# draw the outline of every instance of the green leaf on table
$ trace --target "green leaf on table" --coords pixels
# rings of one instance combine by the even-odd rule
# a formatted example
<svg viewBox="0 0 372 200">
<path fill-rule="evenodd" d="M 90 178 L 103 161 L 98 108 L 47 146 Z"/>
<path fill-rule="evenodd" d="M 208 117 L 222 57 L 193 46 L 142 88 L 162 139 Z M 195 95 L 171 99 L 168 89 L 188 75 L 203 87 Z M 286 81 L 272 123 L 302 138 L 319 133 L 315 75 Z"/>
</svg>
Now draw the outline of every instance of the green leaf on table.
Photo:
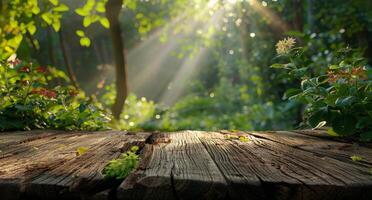
<svg viewBox="0 0 372 200">
<path fill-rule="evenodd" d="M 79 156 L 83 155 L 84 154 L 88 151 L 88 148 L 86 147 L 78 147 L 76 151 L 76 155 Z"/>
<path fill-rule="evenodd" d="M 357 162 L 364 160 L 363 159 L 363 157 L 355 155 L 354 155 L 350 157 L 352 160 L 352 161 Z"/>
</svg>

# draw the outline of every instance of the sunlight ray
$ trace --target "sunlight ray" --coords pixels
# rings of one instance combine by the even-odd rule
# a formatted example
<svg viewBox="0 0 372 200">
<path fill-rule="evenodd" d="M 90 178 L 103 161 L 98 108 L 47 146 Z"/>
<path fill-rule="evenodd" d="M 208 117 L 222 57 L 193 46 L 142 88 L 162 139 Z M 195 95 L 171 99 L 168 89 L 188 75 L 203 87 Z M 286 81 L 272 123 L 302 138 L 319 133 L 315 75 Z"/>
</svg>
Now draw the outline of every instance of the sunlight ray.
<svg viewBox="0 0 372 200">
<path fill-rule="evenodd" d="M 266 17 L 269 21 L 269 25 L 270 25 L 277 30 L 279 30 L 282 32 L 286 32 L 290 30 L 289 25 L 284 21 L 278 15 L 273 12 L 268 8 L 262 5 L 262 3 L 261 3 L 256 0 L 249 0 L 248 2 L 253 9 L 259 13 L 264 17 Z"/>
</svg>

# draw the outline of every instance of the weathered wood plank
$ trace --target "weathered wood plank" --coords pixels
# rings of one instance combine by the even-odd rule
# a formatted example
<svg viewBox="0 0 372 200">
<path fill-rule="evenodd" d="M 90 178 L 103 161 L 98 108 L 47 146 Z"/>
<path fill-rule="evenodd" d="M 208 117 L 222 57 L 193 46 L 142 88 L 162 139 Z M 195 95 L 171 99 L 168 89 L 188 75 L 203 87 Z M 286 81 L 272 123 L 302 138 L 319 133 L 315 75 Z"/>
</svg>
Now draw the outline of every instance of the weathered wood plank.
<svg viewBox="0 0 372 200">
<path fill-rule="evenodd" d="M 147 148 L 148 153 L 144 162 L 138 171 L 129 176 L 121 185 L 118 189 L 118 198 L 121 199 L 222 199 L 226 198 L 226 192 L 225 188 L 226 184 L 225 179 L 197 136 L 201 132 L 191 131 L 171 133 L 165 135 L 170 139 L 160 139 L 157 141 L 169 141 L 169 143 L 163 143 L 157 142 L 151 148 Z"/>
<path fill-rule="evenodd" d="M 104 179 L 101 172 L 110 160 L 119 156 L 121 152 L 125 151 L 134 145 L 144 146 L 146 140 L 150 133 L 142 133 L 126 135 L 122 132 L 97 132 L 93 133 L 67 133 L 44 137 L 13 145 L 3 152 L 3 156 L 0 156 L 0 171 L 5 172 L 0 174 L 0 191 L 1 193 L 3 188 L 1 185 L 11 185 L 14 192 L 18 191 L 22 194 L 23 198 L 32 199 L 80 199 L 85 196 L 88 196 L 108 188 L 113 185 L 110 182 Z M 76 155 L 77 148 L 82 147 L 87 148 L 87 152 L 79 156 Z"/>
<path fill-rule="evenodd" d="M 363 165 L 368 168 L 372 168 L 372 149 L 356 143 L 335 141 L 336 140 L 325 140 L 321 138 L 317 137 L 313 137 L 314 135 L 299 134 L 295 132 L 286 131 L 282 131 L 268 132 L 262 131 L 264 132 L 250 132 L 249 134 L 264 138 L 297 148 L 317 154 L 320 157 L 330 157 L 341 161 L 350 163 Z M 353 156 L 359 156 L 363 158 L 363 160 L 358 162 L 354 162 L 351 158 Z"/>
<path fill-rule="evenodd" d="M 27 132 L 23 131 L 11 132 L 5 132 L 1 133 L 0 131 L 0 152 L 4 150 L 7 147 L 16 144 L 26 142 L 44 137 L 51 135 L 54 135 L 58 133 L 61 133 L 61 131 L 53 131 L 41 130 L 37 130 L 35 131 Z"/>
<path fill-rule="evenodd" d="M 286 131 L 264 132 L 210 132 L 188 131 L 173 133 L 138 133 L 126 134 L 114 131 L 88 133 L 79 131 L 75 133 L 39 131 L 33 135 L 28 132 L 24 135 L 19 132 L 0 134 L 0 199 L 126 199 L 323 199 L 372 199 L 372 148 L 364 144 L 358 145 L 340 140 L 336 141 L 327 136 L 309 131 L 298 133 Z M 141 161 L 139 167 L 124 180 L 116 193 L 115 189 L 120 183 L 112 182 L 104 179 L 101 173 L 108 161 L 117 157 L 134 145 L 144 147 L 140 153 Z M 236 138 L 226 137 L 226 135 L 237 135 L 247 137 L 249 141 L 241 141 Z M 78 147 L 87 147 L 87 152 L 79 156 L 75 154 Z M 362 161 L 356 163 L 349 158 L 353 155 L 364 157 Z"/>
<path fill-rule="evenodd" d="M 304 151 L 279 142 L 274 141 L 243 133 L 239 133 L 250 139 L 250 142 L 241 142 L 238 140 L 228 140 L 219 134 L 214 133 L 203 135 L 204 139 L 201 139 L 213 156 L 217 164 L 221 166 L 222 171 L 232 184 L 242 182 L 243 188 L 251 188 L 251 183 L 247 182 L 245 176 L 258 176 L 261 182 L 262 189 L 266 198 L 259 197 L 255 199 L 338 199 L 342 198 L 349 199 L 355 197 L 362 199 L 368 199 L 372 196 L 371 192 L 372 174 L 368 173 L 368 168 L 357 165 L 342 162 L 332 158 L 324 158 L 310 152 Z M 239 169 L 234 171 L 246 171 L 243 175 L 239 174 L 235 179 L 229 177 L 233 175 L 228 169 Z M 232 192 L 231 195 L 238 195 L 236 198 L 244 198 L 244 196 L 239 196 L 240 192 Z M 223 156 L 225 160 L 219 158 Z"/>
</svg>

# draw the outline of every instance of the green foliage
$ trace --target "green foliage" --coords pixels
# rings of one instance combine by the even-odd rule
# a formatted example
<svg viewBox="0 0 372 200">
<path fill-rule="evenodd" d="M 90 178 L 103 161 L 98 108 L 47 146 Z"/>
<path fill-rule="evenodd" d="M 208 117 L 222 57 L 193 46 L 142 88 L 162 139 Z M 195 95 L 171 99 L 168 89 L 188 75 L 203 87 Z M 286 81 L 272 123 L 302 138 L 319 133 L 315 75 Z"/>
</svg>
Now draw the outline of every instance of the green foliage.
<svg viewBox="0 0 372 200">
<path fill-rule="evenodd" d="M 130 94 L 127 98 L 122 112 L 119 120 L 115 120 L 111 121 L 110 125 L 113 129 L 124 130 L 129 130 L 134 131 L 143 130 L 142 124 L 156 117 L 155 115 L 156 107 L 155 103 L 153 101 L 149 101 L 143 97 L 139 99 L 133 94 Z M 112 104 L 113 105 L 116 92 L 114 85 L 110 85 L 105 88 L 106 89 L 105 93 L 100 100 L 106 108 L 111 108 Z"/>
<path fill-rule="evenodd" d="M 371 139 L 372 121 L 372 84 L 371 77 L 367 77 L 370 69 L 365 66 L 366 62 L 361 56 L 360 52 L 348 48 L 342 49 L 337 52 L 337 62 L 325 68 L 318 72 L 313 69 L 309 63 L 304 62 L 308 50 L 305 48 L 287 48 L 285 53 L 280 56 L 284 59 L 290 62 L 283 64 L 275 64 L 271 67 L 286 69 L 290 77 L 300 79 L 301 81 L 300 89 L 297 88 L 288 90 L 285 95 L 288 99 L 300 101 L 307 105 L 305 113 L 306 120 L 309 125 L 313 127 L 319 127 L 325 125 L 333 127 L 329 132 L 334 133 L 340 136 L 358 136 L 365 140 Z M 278 42 L 278 46 L 282 45 Z"/>
<path fill-rule="evenodd" d="M 14 57 L 8 61 L 1 62 L 0 67 L 0 131 L 40 129 L 88 130 L 95 130 L 106 129 L 109 118 L 102 110 L 99 105 L 91 99 L 86 98 L 83 93 L 70 86 L 62 86 L 52 87 L 53 82 L 57 82 L 68 81 L 63 72 L 51 67 L 45 67 L 37 66 L 31 63 L 23 62 Z"/>
<path fill-rule="evenodd" d="M 153 129 L 171 131 L 192 129 L 195 130 L 220 130 L 222 129 L 227 130 L 238 129 L 243 130 L 262 129 L 267 126 L 269 126 L 268 122 L 273 118 L 273 109 L 272 104 L 261 105 L 257 104 L 250 107 L 246 106 L 243 101 L 232 96 L 230 100 L 225 96 L 219 93 L 213 93 L 213 95 L 205 96 L 188 96 L 183 99 L 170 108 L 162 111 L 160 109 L 157 114 L 158 118 L 154 118 L 146 123 L 143 124 L 143 128 L 153 130 Z"/>
<path fill-rule="evenodd" d="M 139 148 L 138 146 L 134 146 L 130 149 L 131 150 L 124 153 L 117 159 L 111 160 L 108 165 L 107 165 L 103 171 L 104 178 L 108 178 L 123 179 L 127 177 L 131 171 L 135 169 L 138 165 L 139 160 L 139 156 L 136 153 L 138 152 Z"/>
<path fill-rule="evenodd" d="M 67 12 L 69 9 L 66 5 L 61 3 L 57 0 L 42 1 L 42 8 L 39 0 L 3 0 L 0 4 L 0 60 L 5 59 L 16 52 L 24 38 L 28 35 L 32 36 L 36 33 L 38 25 L 47 25 L 53 27 L 54 31 L 59 31 L 61 27 L 61 20 L 63 13 Z"/>
<path fill-rule="evenodd" d="M 106 4 L 108 0 L 87 0 L 85 4 L 81 7 L 76 9 L 75 12 L 79 15 L 83 17 L 83 25 L 84 27 L 88 27 L 92 24 L 98 22 L 105 28 L 109 28 L 110 25 L 108 20 L 104 15 L 106 11 L 105 4 Z"/>
</svg>

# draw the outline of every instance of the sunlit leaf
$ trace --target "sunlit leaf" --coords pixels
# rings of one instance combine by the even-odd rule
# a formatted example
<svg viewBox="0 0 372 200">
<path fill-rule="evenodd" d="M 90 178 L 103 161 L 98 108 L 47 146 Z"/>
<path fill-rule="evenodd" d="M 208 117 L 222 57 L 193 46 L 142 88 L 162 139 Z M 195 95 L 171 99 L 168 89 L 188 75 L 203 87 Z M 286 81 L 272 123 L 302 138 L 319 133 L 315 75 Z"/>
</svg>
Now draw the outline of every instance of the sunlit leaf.
<svg viewBox="0 0 372 200">
<path fill-rule="evenodd" d="M 57 6 L 59 2 L 59 0 L 49 0 L 49 2 L 50 2 L 55 6 Z"/>
<path fill-rule="evenodd" d="M 41 16 L 44 21 L 49 25 L 51 25 L 53 21 L 52 20 L 51 13 L 43 13 Z"/>
<path fill-rule="evenodd" d="M 88 148 L 86 147 L 78 147 L 76 151 L 76 155 L 79 156 L 83 155 L 84 154 L 88 151 Z"/>
<path fill-rule="evenodd" d="M 244 136 L 240 136 L 239 139 L 239 141 L 244 142 L 250 142 L 250 139 Z"/>
<path fill-rule="evenodd" d="M 65 12 L 69 10 L 68 6 L 64 5 L 66 4 L 61 4 L 57 7 L 53 8 L 54 11 L 59 12 Z"/>
<path fill-rule="evenodd" d="M 58 21 L 54 21 L 52 24 L 53 29 L 57 32 L 60 30 L 61 26 L 61 24 L 59 20 Z"/>
<path fill-rule="evenodd" d="M 107 18 L 105 17 L 101 18 L 100 17 L 100 22 L 103 27 L 108 28 L 110 27 L 110 24 Z"/>
<path fill-rule="evenodd" d="M 82 37 L 86 36 L 85 35 L 84 31 L 80 30 L 77 30 L 76 33 L 78 36 Z"/>
<path fill-rule="evenodd" d="M 31 35 L 34 35 L 36 31 L 36 26 L 33 24 L 31 23 L 27 25 L 27 29 Z"/>
<path fill-rule="evenodd" d="M 89 47 L 91 43 L 90 39 L 88 37 L 84 37 L 80 39 L 80 42 L 81 46 Z"/>
<path fill-rule="evenodd" d="M 104 13 L 106 11 L 105 6 L 106 5 L 102 2 L 98 2 L 96 5 L 96 8 L 95 8 L 97 12 Z"/>
<path fill-rule="evenodd" d="M 89 16 L 85 16 L 87 17 L 84 17 L 83 21 L 83 25 L 84 27 L 88 27 L 92 22 L 91 17 Z"/>
<path fill-rule="evenodd" d="M 87 9 L 79 8 L 78 8 L 74 11 L 79 15 L 84 17 L 88 15 L 89 15 L 89 11 L 85 10 Z"/>
<path fill-rule="evenodd" d="M 354 155 L 350 157 L 352 160 L 352 161 L 357 162 L 359 162 L 363 160 L 363 157 L 355 155 Z"/>
</svg>

